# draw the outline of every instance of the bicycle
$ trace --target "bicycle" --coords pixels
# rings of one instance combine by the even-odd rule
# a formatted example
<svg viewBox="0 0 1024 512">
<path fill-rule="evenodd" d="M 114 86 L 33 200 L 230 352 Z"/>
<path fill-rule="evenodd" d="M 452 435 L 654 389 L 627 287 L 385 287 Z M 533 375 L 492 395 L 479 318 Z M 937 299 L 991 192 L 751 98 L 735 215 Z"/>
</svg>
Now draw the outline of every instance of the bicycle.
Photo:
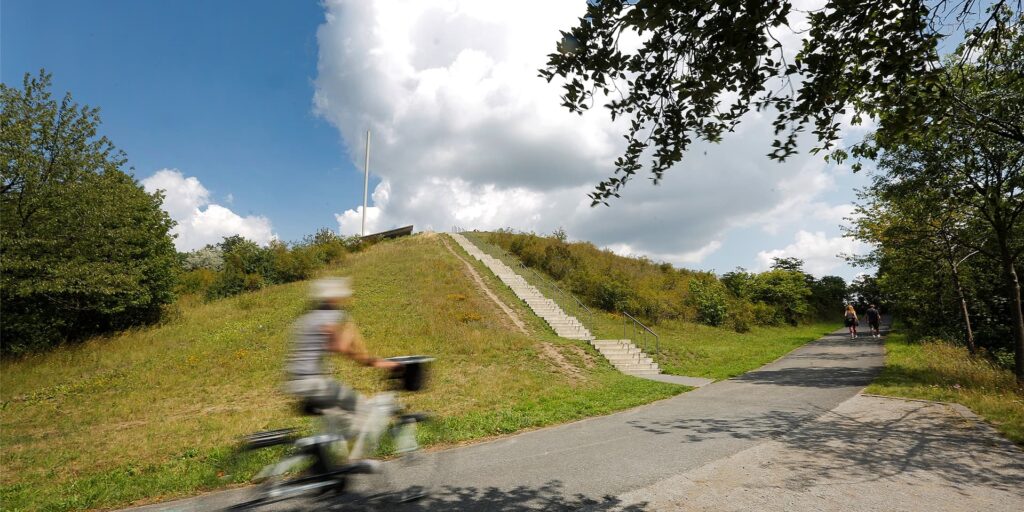
<svg viewBox="0 0 1024 512">
<path fill-rule="evenodd" d="M 383 434 L 389 430 L 395 445 L 395 455 L 401 459 L 407 459 L 420 449 L 416 436 L 417 426 L 430 418 L 426 413 L 406 413 L 395 392 L 385 392 L 372 396 L 367 401 L 352 446 L 341 430 L 331 425 L 323 411 L 305 404 L 301 410 L 305 414 L 318 415 L 324 418 L 322 432 L 302 438 L 294 428 L 258 432 L 244 437 L 240 448 L 243 452 L 290 444 L 288 452 L 278 461 L 264 467 L 254 479 L 262 482 L 256 490 L 254 498 L 229 507 L 224 510 L 248 510 L 294 498 L 331 493 L 339 495 L 346 492 L 350 476 L 362 474 L 381 474 L 384 466 L 380 461 L 369 458 L 379 446 Z M 426 356 L 401 356 L 387 359 L 401 364 L 386 379 L 396 381 L 397 391 L 418 392 L 425 387 L 429 365 L 434 359 Z M 411 501 L 426 495 L 421 489 L 408 496 L 400 496 L 398 501 Z"/>
</svg>

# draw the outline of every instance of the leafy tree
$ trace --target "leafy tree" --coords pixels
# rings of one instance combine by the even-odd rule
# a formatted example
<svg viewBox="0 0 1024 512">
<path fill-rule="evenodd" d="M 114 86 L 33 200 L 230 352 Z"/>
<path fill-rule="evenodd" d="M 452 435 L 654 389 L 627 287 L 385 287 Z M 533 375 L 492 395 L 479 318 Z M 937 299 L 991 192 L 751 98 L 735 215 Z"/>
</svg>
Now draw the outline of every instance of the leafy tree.
<svg viewBox="0 0 1024 512">
<path fill-rule="evenodd" d="M 737 297 L 743 299 L 751 299 L 755 291 L 755 274 L 748 272 L 742 267 L 738 267 L 733 271 L 729 272 L 722 275 L 721 279 L 724 285 Z"/>
<path fill-rule="evenodd" d="M 946 318 L 945 289 L 951 284 L 963 327 L 965 343 L 972 354 L 976 351 L 968 294 L 971 277 L 965 263 L 979 254 L 971 246 L 982 242 L 985 230 L 971 221 L 972 214 L 958 198 L 950 196 L 944 186 L 922 189 L 913 186 L 913 181 L 899 187 L 887 180 L 880 180 L 877 185 L 861 196 L 862 203 L 858 207 L 859 216 L 849 234 L 876 247 L 872 253 L 860 259 L 862 263 L 882 267 L 885 271 L 884 287 L 901 298 L 900 303 L 906 307 L 901 316 L 910 323 L 935 324 L 936 309 Z M 928 319 L 919 323 L 920 311 L 928 311 Z"/>
<path fill-rule="evenodd" d="M 268 284 L 273 284 L 274 268 L 274 256 L 271 251 L 239 235 L 234 235 L 225 238 L 219 245 L 224 254 L 224 268 L 207 292 L 207 297 L 211 299 L 232 296 L 243 292 L 257 290 Z"/>
<path fill-rule="evenodd" d="M 123 168 L 127 160 L 106 137 L 97 136 L 100 120 L 97 109 L 75 104 L 68 93 L 58 102 L 50 96 L 51 76 L 41 71 L 38 76 L 25 75 L 21 90 L 0 83 L 0 153 L 3 159 L 0 182 L 0 302 L 3 312 L 2 333 L 4 354 L 18 354 L 47 348 L 61 342 L 156 319 L 162 306 L 172 301 L 178 260 L 169 233 L 173 223 L 161 208 L 162 195 L 146 193 Z"/>
<path fill-rule="evenodd" d="M 809 311 L 809 299 L 811 292 L 803 273 L 776 269 L 764 272 L 756 276 L 754 282 L 754 299 L 774 306 L 782 315 L 785 322 L 795 326 Z"/>
<path fill-rule="evenodd" d="M 805 273 L 803 268 L 804 262 L 802 259 L 793 257 L 786 257 L 782 258 L 778 257 L 772 257 L 773 262 L 770 269 L 777 270 L 783 270 L 793 272 Z"/>
<path fill-rule="evenodd" d="M 867 274 L 863 274 L 856 277 L 851 283 L 849 287 L 849 296 L 852 298 L 855 308 L 862 311 L 866 309 L 872 304 L 879 306 L 885 304 L 884 297 L 878 278 Z"/>
<path fill-rule="evenodd" d="M 829 319 L 830 318 L 837 318 L 847 300 L 847 284 L 843 278 L 836 276 L 824 276 L 818 280 L 811 280 L 810 285 L 811 293 L 809 301 L 814 311 L 819 318 Z"/>
<path fill-rule="evenodd" d="M 820 9 L 805 13 L 795 12 L 793 1 L 605 0 L 587 3 L 579 23 L 564 35 L 540 76 L 564 81 L 563 106 L 580 114 L 600 100 L 613 118 L 627 117 L 625 153 L 615 161 L 615 174 L 599 184 L 590 195 L 594 204 L 607 203 L 650 159 L 648 167 L 656 184 L 670 167 L 680 161 L 695 139 L 717 142 L 752 110 L 775 109 L 775 140 L 768 156 L 780 161 L 796 153 L 799 135 L 810 130 L 818 144 L 812 151 L 832 151 L 840 133 L 840 118 L 852 112 L 854 124 L 866 117 L 878 117 L 878 132 L 895 139 L 920 131 L 924 125 L 962 116 L 969 118 L 972 128 L 1024 143 L 1024 116 L 1020 111 L 981 116 L 975 104 L 965 102 L 954 78 L 965 63 L 976 63 L 999 47 L 1002 36 L 1022 23 L 1008 8 L 1021 2 L 1000 0 L 990 3 L 973 0 L 930 2 L 919 0 L 892 2 L 830 0 Z M 963 40 L 962 51 L 954 68 L 942 66 L 939 49 L 943 40 Z M 781 42 L 784 37 L 807 35 L 796 53 Z M 809 29 L 799 31 L 790 24 L 805 14 Z M 854 147 L 854 155 L 871 155 L 871 145 Z M 841 160 L 847 153 L 837 150 L 831 154 Z M 937 102 L 950 107 L 942 110 L 932 109 Z"/>
<path fill-rule="evenodd" d="M 184 270 L 189 271 L 200 269 L 206 269 L 214 271 L 220 271 L 224 263 L 223 252 L 220 246 L 210 245 L 206 245 L 205 247 L 186 253 L 183 260 L 182 265 Z"/>
<path fill-rule="evenodd" d="M 998 41 L 969 65 L 960 67 L 949 81 L 959 92 L 956 99 L 931 107 L 937 111 L 956 108 L 971 113 L 934 122 L 924 131 L 897 138 L 885 133 L 877 134 L 870 142 L 879 155 L 878 166 L 882 173 L 877 176 L 873 189 L 877 195 L 890 197 L 932 191 L 933 198 L 927 207 L 941 210 L 953 220 L 954 228 L 940 233 L 939 245 L 947 245 L 943 251 L 955 262 L 955 249 L 947 244 L 954 238 L 968 249 L 984 254 L 998 265 L 1003 274 L 1004 296 L 1011 305 L 1009 311 L 1015 342 L 1015 369 L 1018 379 L 1024 381 L 1024 311 L 1017 268 L 1024 252 L 1024 221 L 1024 141 L 989 130 L 976 129 L 981 119 L 1024 118 L 1024 23 L 1005 27 L 1002 34 L 985 36 Z M 950 237 L 965 230 L 955 228 L 957 223 L 981 227 L 982 236 Z M 963 55 L 965 51 L 962 46 L 957 55 Z"/>
</svg>

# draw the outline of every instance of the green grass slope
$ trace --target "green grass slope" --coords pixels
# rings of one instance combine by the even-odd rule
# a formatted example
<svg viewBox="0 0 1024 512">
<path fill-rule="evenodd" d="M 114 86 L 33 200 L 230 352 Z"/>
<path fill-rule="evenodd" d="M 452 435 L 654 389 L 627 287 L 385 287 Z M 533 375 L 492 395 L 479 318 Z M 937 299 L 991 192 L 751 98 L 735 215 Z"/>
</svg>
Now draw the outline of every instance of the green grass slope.
<svg viewBox="0 0 1024 512">
<path fill-rule="evenodd" d="M 183 299 L 174 318 L 159 326 L 127 332 L 0 366 L 0 506 L 6 510 L 74 510 L 112 507 L 179 496 L 247 481 L 264 460 L 233 461 L 231 449 L 240 435 L 259 430 L 297 425 L 311 428 L 311 420 L 294 417 L 288 399 L 278 391 L 291 323 L 303 311 L 307 283 L 291 283 L 212 303 Z M 616 371 L 583 344 L 556 339 L 515 303 L 533 333 L 521 335 L 495 305 L 478 292 L 461 262 L 444 247 L 442 235 L 422 235 L 376 245 L 331 272 L 354 276 L 357 294 L 353 312 L 371 350 L 382 356 L 429 354 L 437 357 L 430 389 L 406 399 L 413 408 L 434 411 L 441 420 L 421 433 L 423 443 L 435 445 L 457 443 L 619 410 L 674 395 L 685 388 L 625 376 Z M 337 374 L 365 393 L 381 390 L 380 373 L 338 361 Z"/>
</svg>

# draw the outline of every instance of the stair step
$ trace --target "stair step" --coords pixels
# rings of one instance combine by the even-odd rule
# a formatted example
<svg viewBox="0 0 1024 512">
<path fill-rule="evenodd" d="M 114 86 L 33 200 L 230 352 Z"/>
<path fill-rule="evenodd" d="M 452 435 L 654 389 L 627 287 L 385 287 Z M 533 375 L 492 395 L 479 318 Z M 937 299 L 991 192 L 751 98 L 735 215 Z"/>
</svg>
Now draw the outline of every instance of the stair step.
<svg viewBox="0 0 1024 512">
<path fill-rule="evenodd" d="M 658 365 L 651 363 L 624 363 L 614 364 L 612 365 L 619 369 L 659 369 Z"/>
<path fill-rule="evenodd" d="M 658 375 L 661 373 L 660 370 L 620 370 L 627 374 L 636 376 L 649 375 Z"/>
<path fill-rule="evenodd" d="M 609 351 L 601 350 L 601 354 L 607 358 L 635 358 L 647 357 L 643 352 L 637 351 Z"/>
<path fill-rule="evenodd" d="M 654 361 L 647 356 L 641 353 L 634 353 L 630 354 L 603 354 L 608 360 L 621 361 L 631 361 L 640 362 L 651 363 Z"/>
</svg>

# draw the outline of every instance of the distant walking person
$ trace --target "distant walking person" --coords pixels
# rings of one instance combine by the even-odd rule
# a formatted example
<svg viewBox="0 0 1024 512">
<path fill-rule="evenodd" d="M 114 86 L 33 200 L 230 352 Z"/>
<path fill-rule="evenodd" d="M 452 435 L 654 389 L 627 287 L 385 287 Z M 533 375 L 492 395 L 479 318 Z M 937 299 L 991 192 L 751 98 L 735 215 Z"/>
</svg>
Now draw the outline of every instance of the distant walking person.
<svg viewBox="0 0 1024 512">
<path fill-rule="evenodd" d="M 873 337 L 880 338 L 880 314 L 875 305 L 871 304 L 866 312 L 866 317 Z"/>
<path fill-rule="evenodd" d="M 853 306 L 848 304 L 846 308 L 845 315 L 844 324 L 848 329 L 851 336 L 851 339 L 855 339 L 857 336 L 857 330 L 858 320 L 857 315 Z"/>
</svg>

